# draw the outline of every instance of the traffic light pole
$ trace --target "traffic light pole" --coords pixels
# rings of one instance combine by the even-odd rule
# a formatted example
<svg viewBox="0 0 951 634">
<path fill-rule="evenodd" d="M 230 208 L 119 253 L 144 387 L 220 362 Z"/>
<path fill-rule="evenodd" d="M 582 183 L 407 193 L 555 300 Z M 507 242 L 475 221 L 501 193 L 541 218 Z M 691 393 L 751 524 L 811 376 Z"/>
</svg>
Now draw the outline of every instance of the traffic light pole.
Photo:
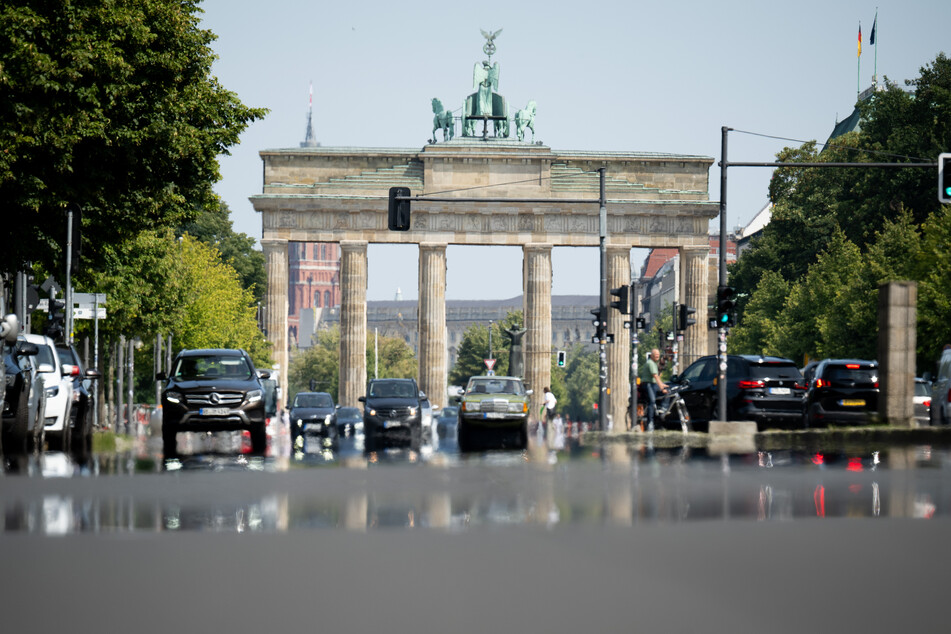
<svg viewBox="0 0 951 634">
<path fill-rule="evenodd" d="M 72 343 L 73 324 L 72 293 L 71 277 L 73 240 L 73 209 L 71 205 L 67 207 L 67 234 L 66 257 L 65 313 L 65 327 L 64 340 L 67 345 Z M 93 309 L 98 311 L 98 305 Z"/>
<path fill-rule="evenodd" d="M 718 285 L 724 288 L 727 284 L 726 256 L 727 228 L 727 168 L 729 164 L 727 157 L 727 136 L 731 128 L 724 126 L 721 129 L 721 166 L 719 235 Z M 718 420 L 727 421 L 727 362 L 726 329 L 722 323 L 718 323 L 718 348 L 717 353 L 718 371 L 717 392 Z"/>
<path fill-rule="evenodd" d="M 598 399 L 599 427 L 600 431 L 607 431 L 608 387 L 608 372 L 606 352 L 606 342 L 607 338 L 606 327 L 608 300 L 607 262 L 606 244 L 607 232 L 607 219 L 605 185 L 605 167 L 598 168 L 599 176 L 599 201 L 600 205 L 599 222 L 600 272 L 600 298 L 599 305 L 602 318 L 598 327 L 599 357 L 599 394 Z"/>
</svg>

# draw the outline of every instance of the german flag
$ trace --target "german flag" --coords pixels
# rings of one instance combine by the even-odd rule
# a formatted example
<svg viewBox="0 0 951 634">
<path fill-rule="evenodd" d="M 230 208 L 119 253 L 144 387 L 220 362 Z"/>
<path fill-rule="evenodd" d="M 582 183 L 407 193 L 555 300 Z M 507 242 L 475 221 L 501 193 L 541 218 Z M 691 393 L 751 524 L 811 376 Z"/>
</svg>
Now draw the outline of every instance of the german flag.
<svg viewBox="0 0 951 634">
<path fill-rule="evenodd" d="M 861 27 L 859 24 L 858 36 L 858 40 L 857 57 L 861 57 L 862 47 L 862 38 Z"/>
</svg>

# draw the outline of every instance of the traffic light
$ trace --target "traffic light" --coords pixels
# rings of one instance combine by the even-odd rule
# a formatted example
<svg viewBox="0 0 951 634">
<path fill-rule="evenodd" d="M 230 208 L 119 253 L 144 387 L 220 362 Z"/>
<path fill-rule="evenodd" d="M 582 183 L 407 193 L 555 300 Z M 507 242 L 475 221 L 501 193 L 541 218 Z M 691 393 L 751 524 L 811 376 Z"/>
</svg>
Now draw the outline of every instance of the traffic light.
<svg viewBox="0 0 951 634">
<path fill-rule="evenodd" d="M 697 310 L 684 304 L 680 304 L 678 307 L 678 317 L 677 330 L 684 331 L 690 326 L 694 325 L 696 321 L 692 316 Z"/>
<path fill-rule="evenodd" d="M 566 351 L 557 351 L 557 365 L 560 367 L 564 367 L 566 364 Z"/>
<path fill-rule="evenodd" d="M 646 319 L 645 317 L 637 317 L 635 321 L 636 321 L 636 329 L 642 330 L 646 330 L 647 326 Z"/>
<path fill-rule="evenodd" d="M 58 340 L 63 336 L 65 323 L 65 310 L 66 302 L 63 300 L 51 299 L 49 302 L 49 317 L 44 327 L 44 334 L 54 340 Z"/>
<path fill-rule="evenodd" d="M 717 323 L 718 327 L 733 327 L 735 324 L 735 288 L 727 286 L 719 286 L 717 290 Z"/>
<path fill-rule="evenodd" d="M 621 287 L 610 290 L 610 294 L 618 298 L 617 300 L 610 303 L 611 307 L 619 310 L 621 314 L 631 314 L 630 305 L 630 286 L 625 285 Z"/>
<path fill-rule="evenodd" d="M 938 188 L 938 198 L 941 203 L 947 204 L 951 204 L 951 153 L 943 153 L 939 155 Z"/>
<path fill-rule="evenodd" d="M 411 194 L 410 189 L 406 187 L 390 187 L 389 192 L 388 215 L 388 229 L 392 231 L 407 231 L 410 227 L 410 200 L 397 200 L 397 197 L 409 197 Z"/>
</svg>

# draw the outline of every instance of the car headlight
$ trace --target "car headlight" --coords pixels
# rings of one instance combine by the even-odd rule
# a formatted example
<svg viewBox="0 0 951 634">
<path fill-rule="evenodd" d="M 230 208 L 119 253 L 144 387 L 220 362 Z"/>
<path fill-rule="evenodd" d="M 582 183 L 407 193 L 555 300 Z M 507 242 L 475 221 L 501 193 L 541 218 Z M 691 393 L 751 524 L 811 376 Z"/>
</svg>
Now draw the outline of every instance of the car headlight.
<svg viewBox="0 0 951 634">
<path fill-rule="evenodd" d="M 376 409 L 371 408 L 368 413 L 371 416 L 376 416 L 377 414 L 375 410 Z"/>
<path fill-rule="evenodd" d="M 47 398 L 52 398 L 58 396 L 59 390 L 59 386 L 49 387 L 45 388 L 45 393 Z"/>
<path fill-rule="evenodd" d="M 465 411 L 476 412 L 480 411 L 480 402 L 476 401 L 470 402 L 462 402 L 462 410 Z"/>
<path fill-rule="evenodd" d="M 183 397 L 180 393 L 172 391 L 165 392 L 165 399 L 173 403 L 180 403 L 183 401 Z"/>
<path fill-rule="evenodd" d="M 508 403 L 508 411 L 515 413 L 521 413 L 527 411 L 527 403 Z"/>
<path fill-rule="evenodd" d="M 331 418 L 332 418 L 330 414 L 329 414 L 325 416 L 324 420 L 324 424 L 329 426 L 331 423 Z"/>
<path fill-rule="evenodd" d="M 297 419 L 296 423 L 298 427 L 301 427 L 302 425 L 302 421 L 301 419 Z"/>
<path fill-rule="evenodd" d="M 418 410 L 416 407 L 410 407 L 409 410 L 409 416 L 411 416 L 411 417 L 416 415 Z"/>
<path fill-rule="evenodd" d="M 263 396 L 262 390 L 250 390 L 246 395 L 246 401 L 248 405 L 253 404 L 261 400 Z"/>
</svg>

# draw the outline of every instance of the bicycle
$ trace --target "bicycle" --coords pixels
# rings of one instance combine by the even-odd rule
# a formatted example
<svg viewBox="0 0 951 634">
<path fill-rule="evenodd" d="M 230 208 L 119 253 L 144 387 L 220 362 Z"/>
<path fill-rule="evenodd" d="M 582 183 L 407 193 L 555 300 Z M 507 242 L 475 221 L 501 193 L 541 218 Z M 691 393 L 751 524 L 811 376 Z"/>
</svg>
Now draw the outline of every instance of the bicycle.
<svg viewBox="0 0 951 634">
<path fill-rule="evenodd" d="M 692 432 L 691 418 L 685 402 L 680 392 L 688 386 L 688 381 L 680 384 L 668 387 L 667 393 L 659 396 L 655 403 L 655 423 L 662 427 L 675 413 L 683 433 Z M 637 406 L 637 420 L 641 431 L 645 431 L 647 424 L 647 402 L 646 389 L 639 385 L 638 390 L 639 396 Z M 625 417 L 628 429 L 630 429 L 630 398 Z"/>
</svg>

